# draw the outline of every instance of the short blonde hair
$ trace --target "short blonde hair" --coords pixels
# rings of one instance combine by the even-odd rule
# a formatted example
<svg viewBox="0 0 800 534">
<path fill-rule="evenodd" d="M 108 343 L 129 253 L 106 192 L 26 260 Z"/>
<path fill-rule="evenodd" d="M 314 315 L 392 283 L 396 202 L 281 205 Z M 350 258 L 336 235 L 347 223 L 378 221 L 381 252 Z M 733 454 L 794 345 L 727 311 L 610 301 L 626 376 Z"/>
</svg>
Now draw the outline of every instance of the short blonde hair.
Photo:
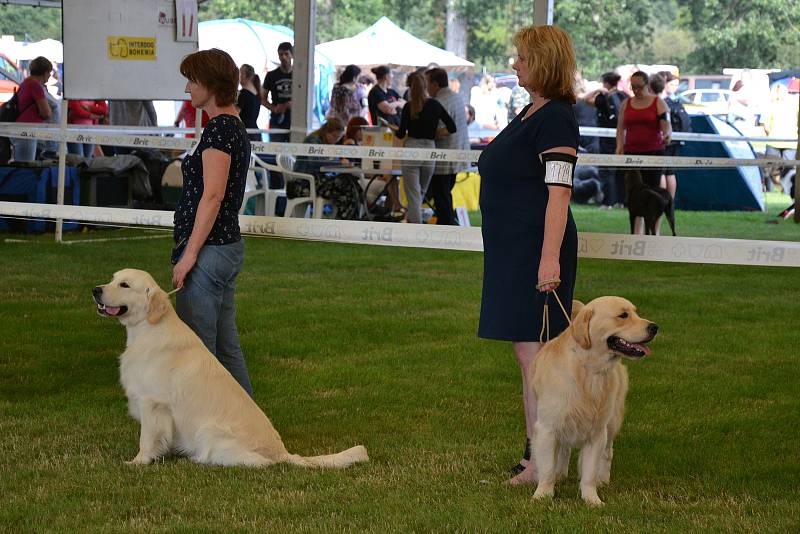
<svg viewBox="0 0 800 534">
<path fill-rule="evenodd" d="M 577 70 L 575 55 L 570 37 L 564 30 L 556 26 L 528 26 L 519 30 L 513 37 L 513 44 L 524 56 L 530 71 L 533 82 L 533 90 L 542 97 L 553 99 L 562 99 L 574 104 L 576 100 L 574 89 L 575 74 Z"/>
</svg>

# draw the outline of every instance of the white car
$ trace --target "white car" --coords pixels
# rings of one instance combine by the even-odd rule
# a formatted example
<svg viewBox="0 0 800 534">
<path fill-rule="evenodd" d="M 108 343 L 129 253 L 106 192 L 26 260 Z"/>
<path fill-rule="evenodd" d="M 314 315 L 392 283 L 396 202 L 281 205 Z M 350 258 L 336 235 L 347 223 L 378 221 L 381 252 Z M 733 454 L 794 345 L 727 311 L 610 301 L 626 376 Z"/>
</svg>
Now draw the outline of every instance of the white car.
<svg viewBox="0 0 800 534">
<path fill-rule="evenodd" d="M 688 113 L 693 114 L 722 115 L 727 115 L 732 112 L 740 111 L 743 106 L 737 102 L 733 91 L 724 89 L 695 89 L 688 90 L 680 94 L 679 98 Z"/>
</svg>

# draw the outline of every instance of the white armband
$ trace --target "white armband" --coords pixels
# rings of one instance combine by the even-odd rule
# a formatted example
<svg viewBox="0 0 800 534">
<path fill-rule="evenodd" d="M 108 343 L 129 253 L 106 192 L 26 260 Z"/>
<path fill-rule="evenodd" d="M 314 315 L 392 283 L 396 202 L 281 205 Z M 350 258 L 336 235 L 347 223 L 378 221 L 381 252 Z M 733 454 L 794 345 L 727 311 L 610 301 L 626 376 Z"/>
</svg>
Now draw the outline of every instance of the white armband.
<svg viewBox="0 0 800 534">
<path fill-rule="evenodd" d="M 554 152 L 541 153 L 541 159 L 545 168 L 545 175 L 544 180 L 545 184 L 565 187 L 569 188 L 573 188 L 573 178 L 577 157 L 566 154 Z"/>
</svg>

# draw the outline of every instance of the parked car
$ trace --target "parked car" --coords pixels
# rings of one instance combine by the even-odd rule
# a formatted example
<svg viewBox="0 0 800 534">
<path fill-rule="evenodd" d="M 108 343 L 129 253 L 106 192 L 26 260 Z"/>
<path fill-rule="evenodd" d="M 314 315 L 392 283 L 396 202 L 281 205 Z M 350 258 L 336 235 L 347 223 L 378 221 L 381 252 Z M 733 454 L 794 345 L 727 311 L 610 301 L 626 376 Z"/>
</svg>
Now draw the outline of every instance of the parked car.
<svg viewBox="0 0 800 534">
<path fill-rule="evenodd" d="M 15 63 L 4 54 L 0 53 L 0 103 L 5 103 L 11 98 L 16 91 L 23 80 L 22 73 Z"/>
<path fill-rule="evenodd" d="M 728 75 L 687 75 L 680 77 L 680 82 L 678 88 L 678 93 L 695 89 L 730 89 L 732 76 Z"/>
<path fill-rule="evenodd" d="M 732 91 L 725 89 L 697 89 L 681 92 L 679 98 L 687 112 L 691 114 L 722 115 L 727 115 L 731 110 L 735 99 Z"/>
</svg>

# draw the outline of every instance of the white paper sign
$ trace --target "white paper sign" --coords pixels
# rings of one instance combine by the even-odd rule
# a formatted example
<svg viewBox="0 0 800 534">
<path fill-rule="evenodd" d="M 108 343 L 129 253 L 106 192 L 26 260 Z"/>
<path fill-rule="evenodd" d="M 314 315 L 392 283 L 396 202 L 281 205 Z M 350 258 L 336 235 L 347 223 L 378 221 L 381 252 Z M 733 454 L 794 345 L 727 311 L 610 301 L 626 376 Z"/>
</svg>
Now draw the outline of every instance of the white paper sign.
<svg viewBox="0 0 800 534">
<path fill-rule="evenodd" d="M 197 0 L 175 0 L 176 12 L 176 40 L 181 41 L 198 42 L 198 9 Z"/>
</svg>

